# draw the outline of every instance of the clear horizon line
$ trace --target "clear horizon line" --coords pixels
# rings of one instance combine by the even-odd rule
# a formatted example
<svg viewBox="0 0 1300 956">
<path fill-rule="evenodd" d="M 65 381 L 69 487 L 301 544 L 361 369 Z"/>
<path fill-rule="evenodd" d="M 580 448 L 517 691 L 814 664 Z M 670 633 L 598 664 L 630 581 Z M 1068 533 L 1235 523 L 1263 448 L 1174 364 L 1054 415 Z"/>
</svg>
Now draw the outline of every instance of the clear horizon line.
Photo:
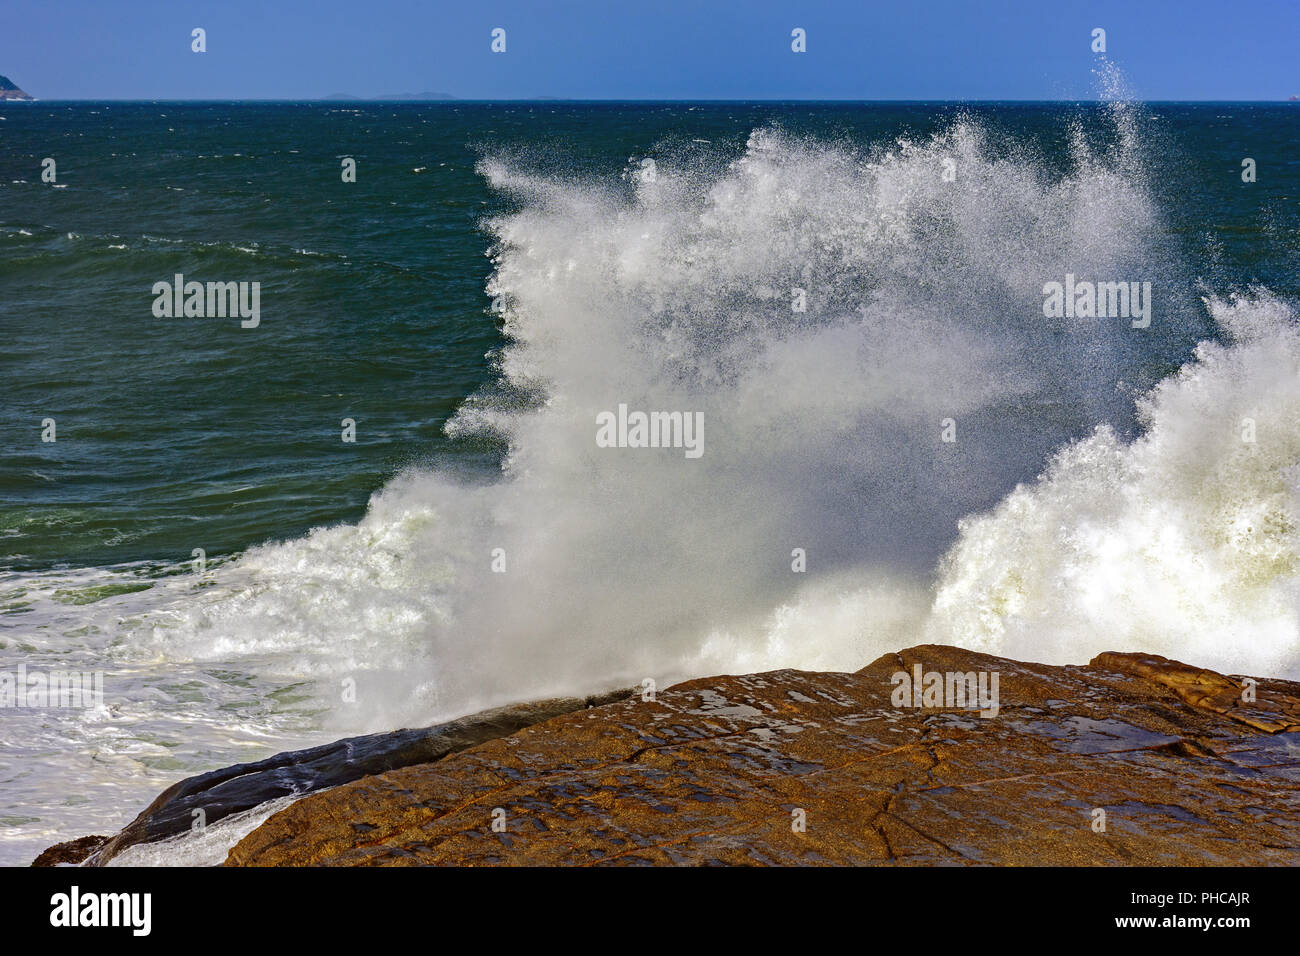
<svg viewBox="0 0 1300 956">
<path fill-rule="evenodd" d="M 945 99 L 905 98 L 793 97 L 788 98 L 640 97 L 554 97 L 550 96 L 481 98 L 471 97 L 424 97 L 395 94 L 391 96 L 261 97 L 213 97 L 191 98 L 141 97 L 34 97 L 30 99 L 0 99 L 0 104 L 13 103 L 284 103 L 298 104 L 364 102 L 375 103 L 656 103 L 745 103 L 749 104 L 820 103 L 880 104 L 887 103 L 954 104 L 1103 104 L 1115 102 L 1129 102 L 1153 104 L 1213 104 L 1217 103 L 1280 104 L 1300 102 L 1295 99 L 1248 99 L 1226 98 L 1213 99 L 1067 98 L 1039 99 L 1004 98 L 953 98 Z"/>
</svg>

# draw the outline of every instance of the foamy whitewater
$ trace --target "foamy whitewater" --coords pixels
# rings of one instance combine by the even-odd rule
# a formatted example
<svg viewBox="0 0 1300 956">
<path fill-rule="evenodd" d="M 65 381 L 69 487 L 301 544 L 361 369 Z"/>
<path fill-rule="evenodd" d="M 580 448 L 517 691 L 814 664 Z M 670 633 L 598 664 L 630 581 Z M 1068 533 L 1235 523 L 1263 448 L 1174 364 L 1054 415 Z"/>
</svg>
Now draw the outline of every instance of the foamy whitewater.
<svg viewBox="0 0 1300 956">
<path fill-rule="evenodd" d="M 485 158 L 480 173 L 516 201 L 514 211 L 490 222 L 495 270 L 487 292 L 503 304 L 507 342 L 495 356 L 496 381 L 466 401 L 448 429 L 455 436 L 494 435 L 508 447 L 499 480 L 487 484 L 443 470 L 410 469 L 374 496 L 364 520 L 257 547 L 200 575 L 162 575 L 150 590 L 68 607 L 54 592 L 136 579 L 129 568 L 6 575 L 46 628 L 24 648 L 29 666 L 104 668 L 108 705 L 103 711 L 25 719 L 43 757 L 4 784 L 38 806 L 88 795 L 17 838 L 10 863 L 55 840 L 121 826 L 178 773 L 140 741 L 141 728 L 184 725 L 184 739 L 216 766 L 343 735 L 428 723 L 508 701 L 657 680 L 785 667 L 852 670 L 903 646 L 939 641 L 1035 662 L 1082 663 L 1103 650 L 1144 650 L 1231 672 L 1300 678 L 1300 331 L 1293 306 L 1262 289 L 1200 289 L 1198 268 L 1172 254 L 1146 175 L 1137 115 L 1117 105 L 1111 143 L 1093 147 L 1076 131 L 1069 170 L 1050 170 L 1027 145 L 994 139 L 968 119 L 932 140 L 863 146 L 802 139 L 772 127 L 753 131 L 742 159 L 726 162 L 658 154 L 652 180 L 635 156 L 623 176 L 609 181 L 537 175 L 526 157 Z M 1069 275 L 1152 281 L 1156 293 L 1151 329 L 1114 319 L 1045 320 L 1042 285 Z M 702 412 L 705 453 L 596 447 L 596 415 L 619 407 Z M 306 711 L 246 713 L 247 699 L 275 694 L 306 698 Z M 1220 333 L 1189 356 L 1177 345 L 1211 321 Z M 807 573 L 791 572 L 793 549 L 807 551 Z M 807 312 L 791 311 L 793 288 L 806 289 Z M 943 419 L 955 420 L 956 442 L 941 441 Z M 494 549 L 504 550 L 506 572 L 492 571 Z M 356 680 L 356 703 L 343 700 L 345 680 Z"/>
</svg>

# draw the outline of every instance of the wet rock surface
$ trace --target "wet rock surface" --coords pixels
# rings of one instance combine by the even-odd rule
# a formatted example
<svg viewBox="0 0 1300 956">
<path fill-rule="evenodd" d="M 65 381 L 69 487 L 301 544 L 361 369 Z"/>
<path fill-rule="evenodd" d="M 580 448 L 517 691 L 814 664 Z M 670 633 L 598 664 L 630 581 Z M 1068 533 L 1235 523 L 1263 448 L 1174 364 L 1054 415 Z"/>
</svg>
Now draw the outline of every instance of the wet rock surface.
<svg viewBox="0 0 1300 956">
<path fill-rule="evenodd" d="M 31 863 L 32 867 L 52 867 L 62 865 L 80 864 L 94 852 L 110 840 L 109 836 L 91 835 L 57 844 L 46 849 Z"/>
<path fill-rule="evenodd" d="M 424 763 L 378 772 L 302 799 L 266 820 L 231 850 L 226 865 L 982 864 L 1141 865 L 1296 865 L 1300 858 L 1300 683 L 1260 679 L 1243 695 L 1247 681 L 1149 655 L 1105 653 L 1085 666 L 1058 667 L 1021 663 L 944 646 L 926 645 L 887 655 L 856 673 L 775 672 L 693 680 L 660 692 L 652 702 L 638 697 L 565 714 Z M 893 674 L 923 672 L 998 672 L 1000 701 L 994 717 L 957 707 L 895 706 Z"/>
<path fill-rule="evenodd" d="M 112 838 L 88 837 L 59 844 L 44 851 L 32 865 L 53 865 L 58 862 L 82 862 L 95 867 L 106 863 L 129 846 L 161 840 L 189 831 L 199 810 L 205 825 L 287 795 L 309 793 L 412 764 L 423 764 L 558 715 L 627 697 L 632 691 L 624 690 L 593 697 L 549 699 L 491 710 L 427 728 L 409 729 L 350 738 L 314 748 L 282 753 L 260 761 L 233 766 L 188 778 L 167 789 L 129 825 Z"/>
</svg>

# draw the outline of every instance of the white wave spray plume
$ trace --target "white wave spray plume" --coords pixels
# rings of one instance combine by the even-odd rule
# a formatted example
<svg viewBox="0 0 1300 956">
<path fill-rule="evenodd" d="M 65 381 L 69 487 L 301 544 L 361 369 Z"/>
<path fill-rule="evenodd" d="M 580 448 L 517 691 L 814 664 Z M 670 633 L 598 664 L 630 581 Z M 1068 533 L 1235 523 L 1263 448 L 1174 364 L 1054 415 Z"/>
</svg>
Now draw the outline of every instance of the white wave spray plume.
<svg viewBox="0 0 1300 956">
<path fill-rule="evenodd" d="M 1042 284 L 1069 274 L 1175 284 L 1130 112 L 1116 108 L 1114 146 L 1095 150 L 1076 131 L 1067 170 L 1055 173 L 1027 147 L 997 141 L 969 119 L 924 142 L 902 140 L 868 151 L 763 128 L 731 162 L 662 156 L 654 176 L 615 182 L 544 175 L 515 160 L 485 159 L 481 172 L 517 206 L 492 222 L 495 269 L 487 292 L 505 304 L 506 345 L 495 355 L 496 383 L 466 402 L 448 428 L 453 436 L 494 435 L 506 447 L 500 479 L 486 484 L 437 469 L 406 472 L 375 496 L 363 521 L 256 548 L 214 573 L 212 584 L 123 624 L 122 657 L 256 661 L 263 673 L 310 676 L 329 689 L 343 675 L 361 675 L 365 705 L 346 720 L 357 729 L 427 721 L 510 700 L 696 674 L 786 666 L 851 669 L 925 636 L 1042 659 L 1077 660 L 1108 646 L 1109 634 L 1038 612 L 1033 602 L 1055 603 L 1071 568 L 1107 575 L 1104 564 L 1056 562 L 1030 575 L 1006 549 L 1060 549 L 1048 516 L 1036 537 L 999 510 L 956 531 L 962 516 L 985 511 L 1040 470 L 1053 452 L 1102 424 L 1112 457 L 1130 455 L 1120 437 L 1132 429 L 1133 387 L 1168 357 L 1159 330 L 1195 325 L 1195 309 L 1171 293 L 1146 336 L 1123 321 L 1053 322 L 1042 317 Z M 702 413 L 704 455 L 690 460 L 678 449 L 598 448 L 595 416 L 623 404 L 632 409 Z M 1050 475 L 1035 493 L 1069 519 Z M 1170 402 L 1182 378 L 1157 390 L 1146 411 Z M 937 608 L 930 616 L 936 563 L 947 551 Z M 1272 643 L 1280 655 L 1287 621 L 1274 615 Z M 806 551 L 807 572 L 792 571 L 793 550 Z M 941 441 L 944 420 L 956 422 L 957 442 Z M 1133 625 L 1133 641 L 1156 632 Z M 791 308 L 802 289 L 807 311 Z"/>
<path fill-rule="evenodd" d="M 1032 660 L 1077 661 L 1105 649 L 1153 652 L 1236 673 L 1296 675 L 1300 643 L 1300 326 L 1291 307 L 1259 289 L 1250 295 L 1206 301 L 1228 343 L 1202 342 L 1193 361 L 1142 398 L 1139 404 L 1145 434 L 1127 445 L 1108 426 L 1059 452 L 1042 478 L 1013 492 L 993 512 L 964 520 L 959 541 L 946 557 L 929 631 L 933 638 Z"/>
</svg>

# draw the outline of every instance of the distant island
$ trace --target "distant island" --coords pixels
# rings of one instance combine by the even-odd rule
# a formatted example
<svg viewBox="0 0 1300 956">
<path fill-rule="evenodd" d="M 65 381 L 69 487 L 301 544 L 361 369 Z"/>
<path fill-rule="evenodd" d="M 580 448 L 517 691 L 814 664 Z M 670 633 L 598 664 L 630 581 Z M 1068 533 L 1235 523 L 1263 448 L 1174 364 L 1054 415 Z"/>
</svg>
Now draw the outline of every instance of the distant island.
<svg viewBox="0 0 1300 956">
<path fill-rule="evenodd" d="M 334 93 L 321 98 L 320 102 L 373 102 L 396 101 L 421 102 L 485 102 L 489 100 L 462 97 L 440 92 L 422 92 L 420 93 L 406 93 L 371 96 L 359 96 L 347 93 Z M 551 96 L 513 97 L 512 102 L 570 102 L 573 100 L 563 97 Z"/>
<path fill-rule="evenodd" d="M 29 101 L 35 99 L 33 97 L 12 83 L 7 77 L 0 75 L 0 100 L 22 100 Z"/>
<path fill-rule="evenodd" d="M 445 101 L 454 100 L 458 98 L 447 93 L 434 92 L 423 92 L 419 93 L 411 93 L 389 94 L 377 96 L 360 96 L 344 93 L 336 93 L 323 97 L 323 101 Z"/>
</svg>

